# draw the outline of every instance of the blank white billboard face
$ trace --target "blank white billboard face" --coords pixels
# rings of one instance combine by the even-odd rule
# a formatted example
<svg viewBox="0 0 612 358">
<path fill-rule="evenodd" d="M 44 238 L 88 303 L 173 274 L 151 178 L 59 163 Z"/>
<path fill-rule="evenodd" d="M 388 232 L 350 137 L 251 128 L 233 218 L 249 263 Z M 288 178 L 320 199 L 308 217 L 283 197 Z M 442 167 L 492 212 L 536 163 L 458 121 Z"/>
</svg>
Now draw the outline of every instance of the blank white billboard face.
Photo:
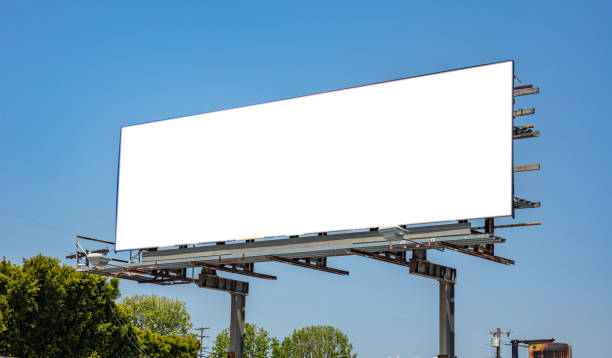
<svg viewBox="0 0 612 358">
<path fill-rule="evenodd" d="M 117 201 L 116 249 L 121 250 L 288 235 L 404 224 L 411 224 L 512 215 L 512 108 L 513 62 L 499 63 L 404 79 L 239 108 L 131 126 L 122 128 Z"/>
</svg>

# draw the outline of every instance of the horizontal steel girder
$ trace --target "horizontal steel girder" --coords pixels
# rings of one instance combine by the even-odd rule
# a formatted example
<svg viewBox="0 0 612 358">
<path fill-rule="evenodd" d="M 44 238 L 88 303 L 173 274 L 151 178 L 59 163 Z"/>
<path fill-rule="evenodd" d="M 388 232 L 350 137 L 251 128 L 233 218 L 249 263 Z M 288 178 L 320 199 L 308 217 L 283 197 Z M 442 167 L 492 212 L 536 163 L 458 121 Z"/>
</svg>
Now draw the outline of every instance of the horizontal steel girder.
<svg viewBox="0 0 612 358">
<path fill-rule="evenodd" d="M 249 283 L 241 281 L 229 279 L 210 274 L 204 272 L 199 275 L 198 286 L 202 288 L 206 288 L 218 290 L 227 292 L 232 293 L 244 295 L 248 295 L 249 291 Z"/>
<path fill-rule="evenodd" d="M 436 264 L 429 261 L 417 259 L 414 258 L 409 261 L 410 265 L 410 273 L 416 275 L 437 280 L 446 282 L 455 283 L 456 281 L 456 269 L 449 267 Z"/>
</svg>

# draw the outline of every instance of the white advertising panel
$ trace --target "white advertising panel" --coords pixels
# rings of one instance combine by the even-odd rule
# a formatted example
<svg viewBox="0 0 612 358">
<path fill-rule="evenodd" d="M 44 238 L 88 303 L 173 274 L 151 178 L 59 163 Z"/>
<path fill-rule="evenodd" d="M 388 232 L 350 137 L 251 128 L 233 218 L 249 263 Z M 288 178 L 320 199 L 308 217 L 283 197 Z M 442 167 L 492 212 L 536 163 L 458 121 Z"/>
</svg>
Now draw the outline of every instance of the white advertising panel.
<svg viewBox="0 0 612 358">
<path fill-rule="evenodd" d="M 512 139 L 513 61 L 497 63 L 403 79 L 227 110 L 130 126 L 122 127 L 117 200 L 116 249 L 120 250 L 245 239 L 407 224 L 413 224 L 512 215 L 513 176 Z"/>
</svg>

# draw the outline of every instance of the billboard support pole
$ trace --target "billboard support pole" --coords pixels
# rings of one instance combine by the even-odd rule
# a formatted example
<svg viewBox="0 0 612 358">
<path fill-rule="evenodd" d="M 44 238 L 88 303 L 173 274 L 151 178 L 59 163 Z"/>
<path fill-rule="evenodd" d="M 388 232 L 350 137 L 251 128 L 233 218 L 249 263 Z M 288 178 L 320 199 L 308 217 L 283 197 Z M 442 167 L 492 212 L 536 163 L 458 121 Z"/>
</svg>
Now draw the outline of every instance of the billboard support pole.
<svg viewBox="0 0 612 358">
<path fill-rule="evenodd" d="M 231 301 L 230 324 L 230 347 L 228 355 L 228 358 L 243 358 L 244 354 L 243 350 L 244 346 L 245 322 L 245 304 L 246 294 L 230 293 Z"/>
<path fill-rule="evenodd" d="M 454 283 L 440 279 L 439 284 L 439 347 L 440 355 L 450 358 L 455 358 L 454 345 Z"/>
</svg>

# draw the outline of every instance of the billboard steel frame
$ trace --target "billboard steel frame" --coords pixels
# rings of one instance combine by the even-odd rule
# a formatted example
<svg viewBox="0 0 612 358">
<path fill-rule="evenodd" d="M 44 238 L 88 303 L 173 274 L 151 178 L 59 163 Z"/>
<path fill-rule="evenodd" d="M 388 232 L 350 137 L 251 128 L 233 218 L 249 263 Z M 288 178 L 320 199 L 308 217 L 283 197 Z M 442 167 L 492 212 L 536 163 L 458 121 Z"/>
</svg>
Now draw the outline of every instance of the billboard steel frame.
<svg viewBox="0 0 612 358">
<path fill-rule="evenodd" d="M 514 260 L 495 256 L 494 246 L 507 240 L 495 235 L 495 229 L 539 225 L 539 222 L 517 223 L 496 226 L 493 218 L 484 218 L 484 226 L 473 227 L 471 222 L 463 220 L 455 224 L 380 228 L 373 228 L 346 232 L 329 232 L 256 241 L 252 239 L 241 242 L 220 242 L 210 245 L 182 245 L 175 249 L 143 249 L 130 251 L 130 260 L 111 258 L 96 267 L 91 255 L 108 255 L 109 249 L 86 251 L 79 243 L 79 239 L 115 245 L 108 241 L 77 235 L 74 254 L 65 257 L 75 259 L 77 271 L 104 276 L 131 280 L 141 283 L 168 285 L 193 283 L 200 287 L 227 292 L 231 298 L 230 327 L 230 350 L 228 357 L 243 357 L 246 296 L 249 292 L 249 283 L 219 276 L 216 271 L 220 271 L 268 280 L 277 280 L 276 276 L 255 272 L 255 263 L 268 262 L 280 262 L 330 273 L 348 275 L 348 271 L 327 266 L 327 258 L 341 256 L 358 256 L 407 267 L 411 274 L 433 279 L 439 282 L 439 357 L 455 357 L 454 346 L 454 287 L 457 277 L 456 269 L 436 264 L 427 260 L 427 250 L 450 250 L 507 265 L 514 265 Z M 539 137 L 539 131 L 534 131 L 532 125 L 514 126 L 514 139 Z M 539 89 L 529 85 L 514 86 L 514 97 L 540 93 Z M 513 197 L 514 209 L 539 208 L 541 203 Z M 513 119 L 536 113 L 534 108 L 513 110 Z M 515 166 L 514 172 L 540 170 L 540 164 Z M 196 268 L 201 270 L 196 279 L 195 274 Z M 413 254 L 408 260 L 408 250 Z"/>
</svg>

